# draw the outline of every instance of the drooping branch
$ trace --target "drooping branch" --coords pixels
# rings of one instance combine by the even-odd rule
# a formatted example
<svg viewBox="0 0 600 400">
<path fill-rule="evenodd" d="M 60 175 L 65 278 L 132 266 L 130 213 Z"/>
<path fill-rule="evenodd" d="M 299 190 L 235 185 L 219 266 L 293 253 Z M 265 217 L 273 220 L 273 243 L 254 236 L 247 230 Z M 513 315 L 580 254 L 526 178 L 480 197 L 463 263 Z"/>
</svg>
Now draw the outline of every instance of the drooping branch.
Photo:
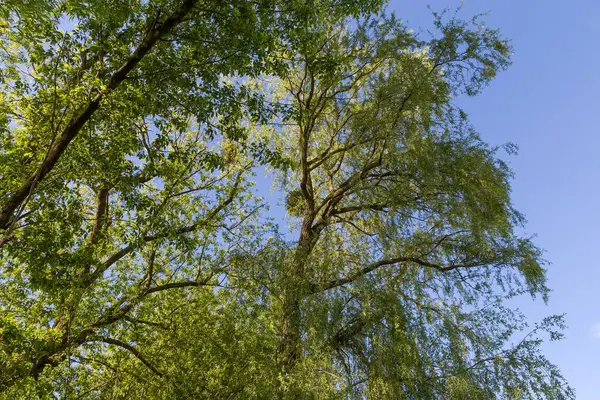
<svg viewBox="0 0 600 400">
<path fill-rule="evenodd" d="M 353 212 L 369 210 L 374 211 L 384 211 L 389 208 L 390 208 L 390 204 L 380 203 L 382 204 L 364 204 L 352 206 L 343 207 L 333 210 L 332 215 L 339 215 Z"/>
<path fill-rule="evenodd" d="M 487 265 L 482 262 L 465 263 L 444 265 L 432 262 L 415 257 L 397 257 L 395 258 L 384 259 L 368 265 L 352 274 L 351 274 L 346 277 L 330 281 L 322 285 L 311 285 L 312 293 L 316 293 L 321 292 L 354 282 L 366 275 L 376 270 L 381 267 L 406 262 L 413 263 L 425 267 L 434 269 L 440 272 L 449 272 L 456 269 L 463 268 L 472 268 Z"/>
</svg>

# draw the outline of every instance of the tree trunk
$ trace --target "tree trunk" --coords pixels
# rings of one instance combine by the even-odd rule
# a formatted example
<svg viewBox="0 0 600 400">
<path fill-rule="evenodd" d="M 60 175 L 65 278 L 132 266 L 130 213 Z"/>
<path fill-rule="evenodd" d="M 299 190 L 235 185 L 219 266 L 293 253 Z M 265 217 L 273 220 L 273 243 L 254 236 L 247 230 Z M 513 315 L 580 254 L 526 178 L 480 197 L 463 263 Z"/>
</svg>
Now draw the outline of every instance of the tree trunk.
<svg viewBox="0 0 600 400">
<path fill-rule="evenodd" d="M 301 323 L 301 310 L 300 305 L 303 298 L 310 294 L 310 280 L 307 271 L 307 262 L 310 255 L 319 238 L 321 232 L 325 225 L 321 223 L 313 224 L 315 219 L 312 214 L 307 214 L 304 219 L 294 258 L 289 268 L 285 268 L 281 298 L 282 302 L 282 315 L 280 325 L 280 339 L 278 351 L 279 355 L 279 366 L 281 373 L 285 376 L 290 375 L 302 358 Z M 294 392 L 290 398 L 301 398 L 300 392 Z"/>
</svg>

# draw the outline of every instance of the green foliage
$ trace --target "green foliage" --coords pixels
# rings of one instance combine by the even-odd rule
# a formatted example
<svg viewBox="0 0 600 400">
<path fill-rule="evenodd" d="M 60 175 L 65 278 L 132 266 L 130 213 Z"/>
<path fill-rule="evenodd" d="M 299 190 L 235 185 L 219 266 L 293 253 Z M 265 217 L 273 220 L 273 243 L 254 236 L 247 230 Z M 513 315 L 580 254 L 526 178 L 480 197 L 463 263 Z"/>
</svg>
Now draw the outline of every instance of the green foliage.
<svg viewBox="0 0 600 400">
<path fill-rule="evenodd" d="M 549 317 L 531 329 L 523 315 L 502 305 L 505 299 L 526 293 L 547 299 L 542 251 L 530 239 L 517 234 L 525 219 L 510 203 L 511 172 L 495 149 L 483 142 L 453 100 L 457 94 L 475 95 L 509 64 L 510 43 L 475 19 L 469 22 L 434 14 L 438 36 L 424 42 L 394 17 L 382 13 L 379 0 L 256 1 L 9 0 L 0 5 L 0 374 L 0 399 L 54 398 L 375 399 L 569 399 L 574 395 L 559 372 L 539 351 L 543 332 L 558 340 L 564 327 L 562 316 Z M 268 206 L 253 188 L 252 175 L 263 166 L 271 171 L 284 197 L 290 232 L 268 219 Z"/>
</svg>

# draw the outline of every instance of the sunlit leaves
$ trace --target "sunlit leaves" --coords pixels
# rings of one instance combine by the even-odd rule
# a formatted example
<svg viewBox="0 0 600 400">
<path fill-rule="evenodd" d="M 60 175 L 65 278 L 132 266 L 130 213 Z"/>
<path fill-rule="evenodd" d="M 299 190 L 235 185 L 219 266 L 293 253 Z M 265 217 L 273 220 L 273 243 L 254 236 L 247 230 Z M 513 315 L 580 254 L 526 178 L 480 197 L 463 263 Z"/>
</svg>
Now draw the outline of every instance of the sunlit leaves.
<svg viewBox="0 0 600 400">
<path fill-rule="evenodd" d="M 0 5 L 0 206 L 5 207 L 24 182 L 33 182 L 0 235 L 0 398 L 202 398 L 221 399 L 308 398 L 322 399 L 383 398 L 412 399 L 573 398 L 559 370 L 540 354 L 540 334 L 561 339 L 562 317 L 550 317 L 531 328 L 523 315 L 502 305 L 504 299 L 526 293 L 546 297 L 544 259 L 533 239 L 518 235 L 525 218 L 510 203 L 510 171 L 499 148 L 491 148 L 479 137 L 453 98 L 458 94 L 475 95 L 509 64 L 510 44 L 476 19 L 469 22 L 434 14 L 434 38 L 417 36 L 395 17 L 380 14 L 380 1 L 209 1 L 196 4 L 138 60 L 135 52 L 183 1 L 78 0 L 32 1 L 9 0 Z M 265 166 L 278 182 L 289 221 L 272 221 L 264 196 L 253 189 L 253 176 Z M 37 172 L 72 121 L 83 121 L 58 161 L 43 176 Z M 137 60 L 125 77 L 113 78 L 132 60 Z M 297 354 L 285 351 L 288 332 Z M 283 332 L 286 320 L 295 328 Z"/>
</svg>

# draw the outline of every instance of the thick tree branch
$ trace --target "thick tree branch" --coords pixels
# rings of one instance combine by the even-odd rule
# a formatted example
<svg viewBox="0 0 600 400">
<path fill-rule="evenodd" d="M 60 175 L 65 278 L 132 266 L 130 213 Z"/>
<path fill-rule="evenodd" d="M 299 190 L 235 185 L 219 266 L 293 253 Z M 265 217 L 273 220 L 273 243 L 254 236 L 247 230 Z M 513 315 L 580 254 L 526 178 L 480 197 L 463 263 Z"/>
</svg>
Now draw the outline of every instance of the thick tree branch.
<svg viewBox="0 0 600 400">
<path fill-rule="evenodd" d="M 114 90 L 125 80 L 127 76 L 152 49 L 160 38 L 164 36 L 174 27 L 179 24 L 192 9 L 198 0 L 184 0 L 164 22 L 152 24 L 145 34 L 141 42 L 119 69 L 112 74 L 105 89 L 101 91 L 71 119 L 60 135 L 52 144 L 46 156 L 42 162 L 25 182 L 8 199 L 0 210 L 0 229 L 6 229 L 14 217 L 15 212 L 35 188 L 55 166 L 69 145 L 100 106 L 101 101 L 110 91 Z"/>
<path fill-rule="evenodd" d="M 89 241 L 92 245 L 98 243 L 99 235 L 103 228 L 106 224 L 109 205 L 109 188 L 103 188 L 99 190 L 97 197 L 97 209 L 94 224 L 91 232 Z"/>
<path fill-rule="evenodd" d="M 152 250 L 149 255 L 149 258 L 147 264 L 146 274 L 142 283 L 142 287 L 147 291 L 150 287 L 154 273 L 154 267 L 156 256 L 156 249 L 152 249 Z"/>
</svg>

